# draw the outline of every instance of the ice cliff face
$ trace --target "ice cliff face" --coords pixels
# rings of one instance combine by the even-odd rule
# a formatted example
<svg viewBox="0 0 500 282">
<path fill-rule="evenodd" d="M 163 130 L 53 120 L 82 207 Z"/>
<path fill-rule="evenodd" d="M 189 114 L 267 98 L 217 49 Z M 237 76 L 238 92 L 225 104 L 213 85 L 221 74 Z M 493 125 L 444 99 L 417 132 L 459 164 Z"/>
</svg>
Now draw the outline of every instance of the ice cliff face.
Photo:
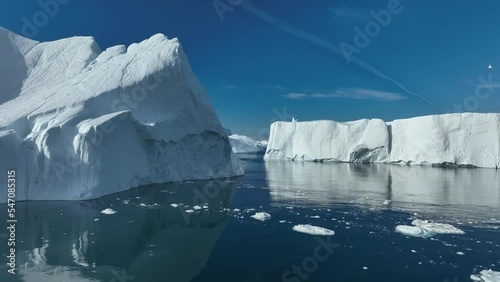
<svg viewBox="0 0 500 282">
<path fill-rule="evenodd" d="M 264 159 L 283 159 L 313 161 L 392 163 L 419 164 L 423 165 L 470 166 L 493 168 L 500 168 L 500 114 L 464 113 L 428 116 L 397 120 L 387 123 L 377 119 L 342 123 L 333 121 L 291 122 L 277 122 L 271 125 L 270 139 Z"/>
<path fill-rule="evenodd" d="M 205 179 L 241 175 L 243 170 L 231 150 L 231 146 L 205 91 L 192 72 L 187 59 L 177 39 L 169 39 L 160 34 L 128 47 L 116 46 L 102 51 L 92 37 L 77 37 L 42 43 L 31 41 L 0 27 L 0 157 L 1 181 L 6 182 L 6 170 L 15 168 L 17 177 L 17 200 L 70 200 L 89 199 L 147 184 L 190 179 Z M 0 202 L 6 202 L 6 193 L 1 193 Z"/>
<path fill-rule="evenodd" d="M 364 120 L 342 123 L 328 120 L 305 122 L 276 122 L 271 125 L 270 136 L 265 157 L 267 159 L 286 159 L 312 161 L 362 162 L 384 162 L 388 157 L 388 141 L 390 137 L 389 131 L 384 121 L 380 120 Z"/>
</svg>

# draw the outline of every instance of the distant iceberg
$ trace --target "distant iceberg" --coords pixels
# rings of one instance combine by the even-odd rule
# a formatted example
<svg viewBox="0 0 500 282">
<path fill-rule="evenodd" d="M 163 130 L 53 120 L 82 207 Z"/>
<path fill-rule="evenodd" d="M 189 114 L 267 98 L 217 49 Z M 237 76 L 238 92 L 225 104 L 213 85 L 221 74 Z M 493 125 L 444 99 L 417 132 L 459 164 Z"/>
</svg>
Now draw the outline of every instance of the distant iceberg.
<svg viewBox="0 0 500 282">
<path fill-rule="evenodd" d="M 418 117 L 414 118 L 397 120 L 387 123 L 379 119 L 366 119 L 349 122 L 339 122 L 326 120 L 305 122 L 276 122 L 271 125 L 270 137 L 265 156 L 266 160 L 278 159 L 325 162 L 384 163 L 393 163 L 442 166 L 463 166 L 493 168 L 500 168 L 500 114 L 462 113 Z"/>
<path fill-rule="evenodd" d="M 41 43 L 24 38 L 0 27 L 0 135 L 0 171 L 16 170 L 17 200 L 72 200 L 91 199 L 143 185 L 163 182 L 236 176 L 244 173 L 238 159 L 232 152 L 231 145 L 206 92 L 192 72 L 186 56 L 177 39 L 168 39 L 160 33 L 146 40 L 127 46 L 115 46 L 102 51 L 92 37 L 76 37 Z M 6 193 L 0 193 L 0 202 L 6 202 Z"/>
<path fill-rule="evenodd" d="M 232 146 L 232 148 L 233 152 L 238 154 L 243 153 L 254 153 L 265 152 L 267 145 L 267 141 L 265 140 L 261 141 L 257 141 L 249 137 L 243 135 L 233 134 L 229 136 L 229 140 Z"/>
</svg>

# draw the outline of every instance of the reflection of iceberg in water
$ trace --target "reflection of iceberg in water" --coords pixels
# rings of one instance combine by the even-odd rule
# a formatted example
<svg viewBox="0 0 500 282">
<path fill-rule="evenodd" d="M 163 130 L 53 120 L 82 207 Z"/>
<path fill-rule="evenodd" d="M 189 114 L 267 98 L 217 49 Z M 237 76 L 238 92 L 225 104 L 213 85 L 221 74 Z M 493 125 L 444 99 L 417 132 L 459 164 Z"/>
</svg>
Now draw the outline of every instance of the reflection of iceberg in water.
<svg viewBox="0 0 500 282">
<path fill-rule="evenodd" d="M 204 266 L 227 220 L 230 203 L 236 184 L 235 182 L 205 182 L 183 183 L 174 183 L 146 187 L 108 196 L 94 201 L 82 202 L 27 202 L 18 204 L 18 215 L 19 223 L 17 233 L 18 238 L 17 257 L 18 274 L 5 276 L 7 272 L 3 264 L 0 268 L 0 281 L 31 281 L 35 282 L 54 281 L 145 281 L 190 281 Z M 102 215 L 99 211 L 110 207 L 118 212 L 112 215 Z M 191 208 L 196 205 L 204 207 L 194 213 L 186 213 L 187 205 Z M 3 243 L 0 249 L 2 254 L 7 253 Z M 176 208 L 172 207 L 173 203 L 180 205 Z"/>
<path fill-rule="evenodd" d="M 452 169 L 412 166 L 364 164 L 284 162 L 278 161 L 269 161 L 265 163 L 267 177 L 270 187 L 272 200 L 276 205 L 311 204 L 319 206 L 327 206 L 337 203 L 347 203 L 385 206 L 383 202 L 390 199 L 389 208 L 406 211 L 426 211 L 440 215 L 448 214 L 467 213 L 469 217 L 477 216 L 492 208 L 497 210 L 500 206 L 500 171 L 492 169 L 466 169 L 462 168 Z"/>
</svg>

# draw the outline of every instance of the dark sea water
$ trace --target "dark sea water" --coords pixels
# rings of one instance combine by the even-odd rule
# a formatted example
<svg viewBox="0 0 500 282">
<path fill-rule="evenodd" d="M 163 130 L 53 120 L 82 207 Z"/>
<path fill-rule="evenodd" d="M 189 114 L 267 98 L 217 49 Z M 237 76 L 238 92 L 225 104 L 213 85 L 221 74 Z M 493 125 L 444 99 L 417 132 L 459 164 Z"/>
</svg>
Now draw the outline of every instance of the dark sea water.
<svg viewBox="0 0 500 282">
<path fill-rule="evenodd" d="M 491 169 L 451 169 L 386 165 L 325 164 L 273 161 L 263 163 L 262 155 L 241 155 L 246 169 L 244 177 L 215 181 L 201 181 L 148 186 L 109 196 L 95 201 L 75 202 L 26 202 L 17 204 L 17 275 L 6 274 L 7 232 L 5 227 L 0 229 L 0 251 L 3 261 L 0 267 L 0 281 L 49 281 L 160 282 L 201 281 L 227 282 L 280 281 L 289 282 L 318 281 L 471 281 L 469 276 L 486 269 L 500 271 L 500 171 Z M 428 238 L 409 237 L 394 231 L 397 225 L 410 225 L 415 218 L 450 224 L 464 231 L 462 235 L 443 234 Z M 295 224 L 309 224 L 334 230 L 334 236 L 316 236 L 292 231 Z M 263 222 L 250 217 L 257 212 L 268 212 L 272 218 Z M 0 206 L 0 223 L 6 225 L 6 204 Z M 115 210 L 115 214 L 101 214 L 107 208 Z"/>
</svg>

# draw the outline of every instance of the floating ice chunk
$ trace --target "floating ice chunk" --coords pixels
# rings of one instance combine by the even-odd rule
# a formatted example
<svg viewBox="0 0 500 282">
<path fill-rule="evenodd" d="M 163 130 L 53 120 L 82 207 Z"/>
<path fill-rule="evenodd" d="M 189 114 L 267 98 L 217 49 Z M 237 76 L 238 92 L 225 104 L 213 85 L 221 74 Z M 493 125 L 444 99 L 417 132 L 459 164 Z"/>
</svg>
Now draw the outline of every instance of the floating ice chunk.
<svg viewBox="0 0 500 282">
<path fill-rule="evenodd" d="M 240 209 L 235 208 L 233 211 L 234 212 L 240 212 Z"/>
<path fill-rule="evenodd" d="M 458 252 L 456 252 L 456 254 L 461 256 L 465 255 L 465 253 L 460 251 Z"/>
<path fill-rule="evenodd" d="M 194 210 L 190 209 L 189 209 L 184 212 L 188 213 L 194 213 Z"/>
<path fill-rule="evenodd" d="M 365 266 L 364 268 L 363 266 L 363 270 L 368 270 L 369 268 Z"/>
<path fill-rule="evenodd" d="M 199 206 L 197 206 L 192 207 L 196 210 L 200 210 L 203 208 Z"/>
<path fill-rule="evenodd" d="M 418 237 L 427 237 L 425 232 L 421 227 L 402 225 L 397 225 L 395 231 L 397 232 L 407 236 Z"/>
<path fill-rule="evenodd" d="M 271 215 L 265 212 L 259 212 L 251 216 L 253 218 L 257 220 L 264 221 L 269 220 L 271 217 Z"/>
<path fill-rule="evenodd" d="M 313 216 L 309 216 L 311 217 L 309 218 L 318 219 L 321 217 L 317 215 Z"/>
<path fill-rule="evenodd" d="M 391 200 L 386 200 L 382 203 L 385 205 L 389 205 L 391 202 Z"/>
<path fill-rule="evenodd" d="M 465 234 L 465 232 L 453 226 L 454 225 L 440 223 L 436 223 L 425 220 L 417 220 L 419 219 L 412 221 L 412 224 L 419 227 L 430 231 L 437 234 Z"/>
<path fill-rule="evenodd" d="M 180 205 L 173 203 L 169 206 L 176 208 Z"/>
<path fill-rule="evenodd" d="M 432 222 L 424 220 L 417 219 L 411 223 L 415 226 L 400 225 L 396 226 L 395 231 L 404 235 L 416 237 L 428 238 L 440 234 L 465 234 L 465 232 L 449 224 L 437 223 Z"/>
<path fill-rule="evenodd" d="M 281 220 L 278 222 L 283 223 L 287 222 L 285 221 L 287 220 Z"/>
<path fill-rule="evenodd" d="M 112 209 L 108 208 L 106 209 L 101 211 L 102 214 L 111 215 L 116 213 L 116 211 Z"/>
<path fill-rule="evenodd" d="M 299 232 L 312 235 L 325 236 L 331 236 L 335 234 L 336 233 L 332 230 L 321 227 L 315 226 L 308 224 L 304 225 L 300 224 L 301 225 L 296 225 L 291 229 L 297 232 Z"/>
<path fill-rule="evenodd" d="M 500 272 L 497 272 L 490 269 L 491 270 L 485 270 L 481 271 L 479 275 L 471 275 L 470 278 L 472 281 L 483 282 L 499 282 L 500 280 Z"/>
</svg>

